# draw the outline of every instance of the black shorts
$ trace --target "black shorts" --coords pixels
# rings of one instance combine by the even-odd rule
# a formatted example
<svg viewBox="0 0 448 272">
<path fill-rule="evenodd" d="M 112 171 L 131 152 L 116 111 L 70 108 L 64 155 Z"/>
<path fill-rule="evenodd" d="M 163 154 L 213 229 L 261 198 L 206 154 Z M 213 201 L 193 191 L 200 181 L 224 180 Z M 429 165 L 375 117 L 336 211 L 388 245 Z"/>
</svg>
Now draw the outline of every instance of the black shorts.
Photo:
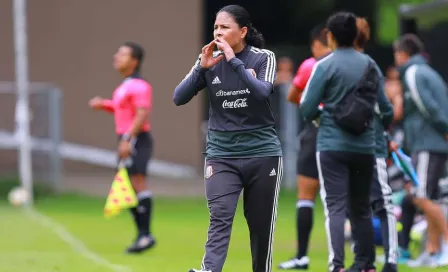
<svg viewBox="0 0 448 272">
<path fill-rule="evenodd" d="M 423 198 L 427 198 L 433 200 L 438 200 L 440 196 L 439 180 L 444 177 L 446 168 L 446 163 L 448 156 L 447 154 L 438 153 L 425 151 L 421 151 L 417 153 L 412 155 L 412 163 L 416 170 L 419 183 L 414 193 L 416 197 Z"/>
<path fill-rule="evenodd" d="M 152 135 L 148 132 L 142 132 L 138 134 L 137 139 L 133 143 L 133 148 L 132 153 L 130 157 L 124 160 L 127 170 L 129 175 L 147 175 L 147 171 L 148 163 L 152 155 L 153 149 L 153 142 Z M 118 137 L 121 138 L 121 136 Z M 120 159 L 117 160 L 120 161 Z"/>
<path fill-rule="evenodd" d="M 318 179 L 318 172 L 316 158 L 316 153 L 317 137 L 318 129 L 315 125 L 311 123 L 307 123 L 302 131 L 300 135 L 300 149 L 298 154 L 297 163 L 297 174 L 316 179 Z"/>
</svg>

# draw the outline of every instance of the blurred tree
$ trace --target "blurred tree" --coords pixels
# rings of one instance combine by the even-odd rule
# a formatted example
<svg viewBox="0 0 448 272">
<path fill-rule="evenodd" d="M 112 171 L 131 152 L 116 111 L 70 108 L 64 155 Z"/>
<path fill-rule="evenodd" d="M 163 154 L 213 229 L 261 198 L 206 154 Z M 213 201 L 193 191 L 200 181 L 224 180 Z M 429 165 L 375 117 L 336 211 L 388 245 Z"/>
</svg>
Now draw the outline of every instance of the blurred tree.
<svg viewBox="0 0 448 272">
<path fill-rule="evenodd" d="M 390 44 L 396 39 L 399 34 L 399 6 L 403 4 L 417 4 L 421 3 L 430 2 L 430 0 L 377 0 L 376 7 L 377 11 L 377 19 L 376 17 L 377 27 L 378 31 L 376 31 L 378 42 L 382 44 Z"/>
</svg>

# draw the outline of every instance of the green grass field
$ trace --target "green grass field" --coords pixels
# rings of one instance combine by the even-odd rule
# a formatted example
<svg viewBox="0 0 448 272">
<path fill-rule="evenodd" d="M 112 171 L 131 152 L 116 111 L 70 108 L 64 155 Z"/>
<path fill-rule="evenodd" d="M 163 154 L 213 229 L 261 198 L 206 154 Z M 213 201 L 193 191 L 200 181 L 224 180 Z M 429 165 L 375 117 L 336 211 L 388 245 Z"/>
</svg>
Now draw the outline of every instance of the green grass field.
<svg viewBox="0 0 448 272">
<path fill-rule="evenodd" d="M 104 199 L 73 195 L 64 195 L 57 197 L 42 197 L 36 201 L 36 210 L 57 223 L 59 227 L 53 224 L 46 225 L 22 209 L 12 207 L 4 200 L 0 200 L 0 272 L 24 272 L 81 271 L 85 272 L 102 271 L 126 271 L 111 267 L 111 263 L 127 267 L 129 271 L 187 272 L 190 267 L 199 268 L 203 253 L 203 245 L 206 239 L 206 230 L 208 223 L 208 213 L 204 199 L 169 199 L 155 198 L 153 231 L 158 240 L 158 244 L 152 251 L 136 256 L 130 256 L 123 253 L 124 249 L 134 237 L 134 228 L 131 222 L 130 215 L 126 212 L 113 219 L 108 220 L 103 218 L 102 213 Z M 283 192 L 280 197 L 278 216 L 275 238 L 274 265 L 293 256 L 295 249 L 295 198 L 294 194 Z M 224 271 L 234 271 L 251 272 L 250 255 L 247 229 L 240 204 L 234 224 L 233 233 L 228 256 Z M 327 252 L 322 208 L 319 202 L 315 214 L 315 226 L 312 237 L 310 255 L 312 261 L 310 271 L 326 272 Z M 64 240 L 67 230 L 76 240 Z M 348 252 L 346 264 L 351 264 L 352 255 Z M 403 266 L 399 271 L 412 271 Z M 434 270 L 417 269 L 422 272 Z M 92 257 L 89 252 L 97 255 Z M 437 271 L 447 271 L 441 268 Z"/>
</svg>

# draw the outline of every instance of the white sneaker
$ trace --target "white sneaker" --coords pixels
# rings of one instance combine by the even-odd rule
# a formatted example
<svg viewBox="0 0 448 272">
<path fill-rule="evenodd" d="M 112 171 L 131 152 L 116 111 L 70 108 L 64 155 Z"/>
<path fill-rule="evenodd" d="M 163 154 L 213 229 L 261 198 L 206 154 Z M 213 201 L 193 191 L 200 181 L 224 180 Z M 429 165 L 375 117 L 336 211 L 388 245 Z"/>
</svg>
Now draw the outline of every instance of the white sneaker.
<svg viewBox="0 0 448 272">
<path fill-rule="evenodd" d="M 439 257 L 437 261 L 437 265 L 441 267 L 448 266 L 448 243 L 444 243 L 444 244 L 441 249 L 441 251 Z"/>
<path fill-rule="evenodd" d="M 437 267 L 438 256 L 436 255 L 431 256 L 429 252 L 425 251 L 415 260 L 411 260 L 408 262 L 408 266 L 412 268 L 421 267 L 429 267 L 433 268 Z"/>
<path fill-rule="evenodd" d="M 213 272 L 209 270 L 202 270 L 190 269 L 189 272 Z"/>
<path fill-rule="evenodd" d="M 284 270 L 292 270 L 290 269 L 299 270 L 307 270 L 309 266 L 310 261 L 308 257 L 306 256 L 303 257 L 299 259 L 298 258 L 294 258 L 290 260 L 284 262 L 279 265 L 278 268 Z"/>
</svg>

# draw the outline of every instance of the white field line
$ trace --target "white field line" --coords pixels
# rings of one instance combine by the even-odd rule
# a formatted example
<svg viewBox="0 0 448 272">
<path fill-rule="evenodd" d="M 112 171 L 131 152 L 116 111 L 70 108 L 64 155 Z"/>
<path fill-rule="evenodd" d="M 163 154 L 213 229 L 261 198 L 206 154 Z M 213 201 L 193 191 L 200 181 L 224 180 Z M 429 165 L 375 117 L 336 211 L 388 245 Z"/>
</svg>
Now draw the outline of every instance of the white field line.
<svg viewBox="0 0 448 272">
<path fill-rule="evenodd" d="M 65 242 L 71 247 L 73 251 L 81 255 L 85 258 L 97 264 L 107 268 L 112 271 L 117 272 L 130 272 L 133 270 L 130 268 L 125 266 L 114 264 L 103 258 L 89 249 L 83 242 L 76 238 L 62 225 L 58 223 L 52 219 L 37 211 L 32 208 L 26 208 L 25 213 L 31 218 L 39 223 L 39 224 L 55 233 L 61 239 Z"/>
</svg>

